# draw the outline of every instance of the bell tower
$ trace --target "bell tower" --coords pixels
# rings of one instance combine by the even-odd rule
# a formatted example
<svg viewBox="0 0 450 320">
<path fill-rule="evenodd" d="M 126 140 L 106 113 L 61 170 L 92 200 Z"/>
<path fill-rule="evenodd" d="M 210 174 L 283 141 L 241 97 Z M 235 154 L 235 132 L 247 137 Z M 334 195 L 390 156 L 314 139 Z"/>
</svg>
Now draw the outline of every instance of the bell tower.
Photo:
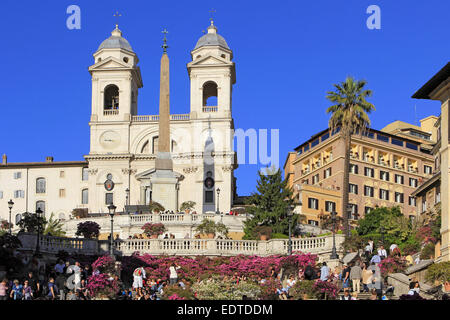
<svg viewBox="0 0 450 320">
<path fill-rule="evenodd" d="M 233 54 L 231 50 L 223 37 L 217 33 L 217 28 L 211 18 L 211 24 L 207 29 L 207 33 L 200 38 L 195 47 L 191 52 L 192 61 L 187 64 L 188 73 L 190 78 L 191 88 L 191 119 L 220 118 L 231 118 L 232 114 L 232 85 L 236 82 L 235 71 L 235 64 L 232 62 Z"/>
<path fill-rule="evenodd" d="M 132 115 L 137 115 L 137 107 L 138 89 L 143 87 L 141 75 L 139 66 L 137 66 L 138 58 L 127 40 L 123 38 L 121 30 L 116 26 L 109 38 L 103 41 L 97 50 L 94 54 L 94 64 L 88 68 L 92 76 L 92 105 L 91 122 L 102 121 L 130 121 Z"/>
</svg>

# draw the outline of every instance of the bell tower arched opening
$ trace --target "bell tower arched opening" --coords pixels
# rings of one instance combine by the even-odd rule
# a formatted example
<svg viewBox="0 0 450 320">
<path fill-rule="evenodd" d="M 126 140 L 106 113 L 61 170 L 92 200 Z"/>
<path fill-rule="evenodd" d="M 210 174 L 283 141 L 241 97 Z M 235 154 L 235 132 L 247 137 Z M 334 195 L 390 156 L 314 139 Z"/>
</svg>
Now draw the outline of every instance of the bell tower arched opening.
<svg viewBox="0 0 450 320">
<path fill-rule="evenodd" d="M 104 93 L 104 110 L 118 110 L 119 108 L 119 88 L 115 85 L 109 85 L 105 88 Z"/>
<path fill-rule="evenodd" d="M 203 88 L 203 107 L 210 106 L 218 107 L 218 87 L 216 83 L 212 81 L 209 81 L 204 83 Z"/>
</svg>

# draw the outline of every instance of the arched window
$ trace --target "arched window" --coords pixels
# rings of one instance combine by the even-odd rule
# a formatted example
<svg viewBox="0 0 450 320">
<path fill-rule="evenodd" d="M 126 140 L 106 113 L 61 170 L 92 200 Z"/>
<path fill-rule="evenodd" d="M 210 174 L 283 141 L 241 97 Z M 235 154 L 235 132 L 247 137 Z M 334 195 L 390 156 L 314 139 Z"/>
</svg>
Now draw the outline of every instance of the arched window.
<svg viewBox="0 0 450 320">
<path fill-rule="evenodd" d="M 36 212 L 38 208 L 40 208 L 42 212 L 43 215 L 45 215 L 45 202 L 43 201 L 37 201 L 36 204 Z"/>
<path fill-rule="evenodd" d="M 46 193 L 46 182 L 45 178 L 37 178 L 36 181 L 36 193 L 40 194 L 45 193 Z"/>
<path fill-rule="evenodd" d="M 149 152 L 149 141 L 146 141 L 141 149 L 141 153 L 144 154 L 148 154 Z"/>
<path fill-rule="evenodd" d="M 158 151 L 158 146 L 159 138 L 160 137 L 157 136 L 153 137 L 152 142 L 153 155 L 154 153 L 155 155 Z"/>
<path fill-rule="evenodd" d="M 174 140 L 172 140 L 171 147 L 171 152 L 178 152 L 177 142 Z"/>
<path fill-rule="evenodd" d="M 119 88 L 115 85 L 109 85 L 105 88 L 104 93 L 104 110 L 118 110 L 119 108 Z"/>
<path fill-rule="evenodd" d="M 88 204 L 88 189 L 83 189 L 82 192 L 82 204 Z"/>
<path fill-rule="evenodd" d="M 15 217 L 15 224 L 17 225 L 22 218 L 22 215 L 21 214 L 17 214 Z"/>
<path fill-rule="evenodd" d="M 203 106 L 217 106 L 218 87 L 216 83 L 212 81 L 207 81 L 203 86 Z"/>
</svg>

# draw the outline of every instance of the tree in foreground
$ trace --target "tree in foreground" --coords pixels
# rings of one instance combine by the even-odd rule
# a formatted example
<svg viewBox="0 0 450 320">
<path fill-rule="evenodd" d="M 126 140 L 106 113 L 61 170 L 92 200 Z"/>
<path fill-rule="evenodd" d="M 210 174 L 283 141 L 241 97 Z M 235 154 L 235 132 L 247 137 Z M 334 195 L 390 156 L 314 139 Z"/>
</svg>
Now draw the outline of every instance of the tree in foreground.
<svg viewBox="0 0 450 320">
<path fill-rule="evenodd" d="M 22 214 L 22 218 L 21 219 L 17 224 L 20 228 L 20 230 L 25 232 L 32 233 L 37 233 L 38 229 L 42 231 L 43 231 L 46 224 L 47 224 L 47 220 L 43 216 L 39 216 L 36 214 L 26 212 Z"/>
<path fill-rule="evenodd" d="M 76 234 L 77 236 L 81 236 L 81 235 L 85 238 L 91 239 L 96 238 L 99 236 L 100 227 L 98 223 L 91 221 L 87 221 L 85 222 L 79 223 L 77 226 L 77 230 Z"/>
<path fill-rule="evenodd" d="M 349 236 L 348 216 L 349 190 L 349 170 L 351 142 L 351 136 L 357 132 L 362 133 L 370 126 L 370 120 L 367 114 L 375 110 L 375 106 L 365 100 L 372 95 L 372 90 L 363 89 L 367 83 L 365 80 L 356 80 L 352 77 L 347 77 L 345 81 L 339 84 L 334 84 L 335 90 L 327 92 L 326 98 L 334 104 L 328 108 L 326 112 L 330 114 L 329 126 L 332 132 L 339 128 L 344 141 L 345 149 L 343 186 L 342 190 L 343 194 L 342 209 L 344 228 L 344 235 Z"/>
<path fill-rule="evenodd" d="M 63 223 L 58 219 L 54 219 L 54 214 L 52 213 L 47 222 L 45 225 L 43 234 L 46 235 L 50 236 L 63 237 L 66 233 L 63 229 Z"/>
<path fill-rule="evenodd" d="M 292 196 L 292 192 L 287 186 L 287 181 L 282 179 L 281 170 L 272 168 L 266 168 L 266 172 L 258 171 L 257 192 L 252 194 L 246 202 L 249 206 L 247 211 L 252 217 L 245 222 L 244 231 L 245 232 L 244 239 L 256 239 L 258 227 L 267 226 L 272 229 L 272 233 L 281 234 L 288 234 L 289 226 L 289 221 L 288 214 L 289 206 L 293 203 Z M 295 226 L 297 221 L 297 215 L 292 216 L 292 226 Z"/>
</svg>

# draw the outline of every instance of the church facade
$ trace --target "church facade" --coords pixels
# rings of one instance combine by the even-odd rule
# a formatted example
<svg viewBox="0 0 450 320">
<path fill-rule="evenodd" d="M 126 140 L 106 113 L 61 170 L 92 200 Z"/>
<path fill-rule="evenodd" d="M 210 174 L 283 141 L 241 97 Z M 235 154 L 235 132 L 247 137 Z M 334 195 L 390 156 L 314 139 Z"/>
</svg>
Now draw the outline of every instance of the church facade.
<svg viewBox="0 0 450 320">
<path fill-rule="evenodd" d="M 195 209 L 198 213 L 230 210 L 235 196 L 235 180 L 233 172 L 237 168 L 236 157 L 233 147 L 232 88 L 236 80 L 233 55 L 224 38 L 217 33 L 217 29 L 211 20 L 208 32 L 200 38 L 191 53 L 192 60 L 187 65 L 190 82 L 190 113 L 178 115 L 174 114 L 169 115 L 169 155 L 173 163 L 171 170 L 175 179 L 166 189 L 159 189 L 156 193 L 154 179 L 159 149 L 163 145 L 159 142 L 160 126 L 164 127 L 159 115 L 138 115 L 138 92 L 143 86 L 138 57 L 117 26 L 94 54 L 94 63 L 88 68 L 92 78 L 92 108 L 90 120 L 90 153 L 84 156 L 85 161 L 69 162 L 57 162 L 48 156 L 45 162 L 31 163 L 9 163 L 5 154 L 0 167 L 0 195 L 1 219 L 8 220 L 8 200 L 15 202 L 12 209 L 12 223 L 16 222 L 22 212 L 35 212 L 39 206 L 48 218 L 53 213 L 56 218 L 67 219 L 75 208 L 85 208 L 90 213 L 105 213 L 109 204 L 113 202 L 119 212 L 127 205 L 145 205 L 151 202 L 169 203 L 165 197 L 175 199 L 166 209 L 176 211 L 184 201 L 195 201 Z M 161 82 L 161 88 L 169 82 Z"/>
</svg>

